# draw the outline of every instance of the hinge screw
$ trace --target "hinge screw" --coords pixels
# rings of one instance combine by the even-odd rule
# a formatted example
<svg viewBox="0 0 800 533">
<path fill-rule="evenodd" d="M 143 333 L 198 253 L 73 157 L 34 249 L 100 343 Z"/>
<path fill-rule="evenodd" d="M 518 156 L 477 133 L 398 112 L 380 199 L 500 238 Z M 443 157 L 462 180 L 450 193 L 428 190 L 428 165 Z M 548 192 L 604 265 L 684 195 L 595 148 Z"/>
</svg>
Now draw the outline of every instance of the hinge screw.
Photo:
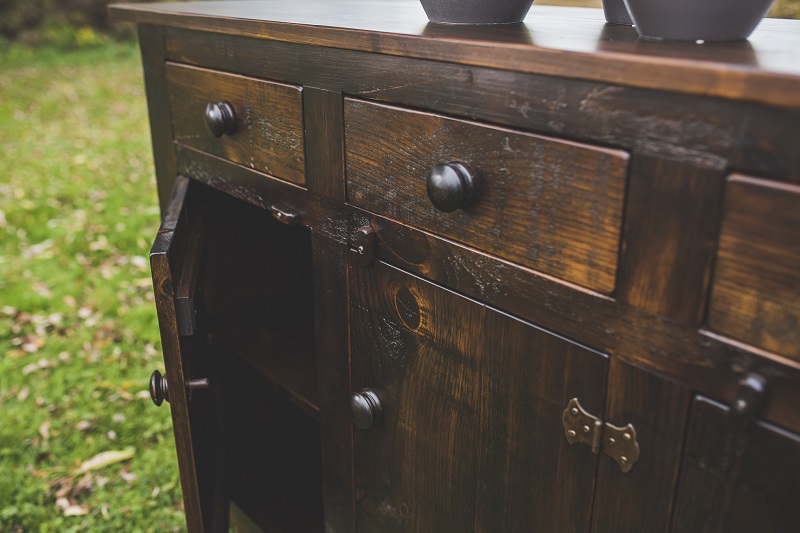
<svg viewBox="0 0 800 533">
<path fill-rule="evenodd" d="M 276 217 L 280 219 L 281 217 L 282 219 L 283 214 L 279 211 L 276 213 Z"/>
<path fill-rule="evenodd" d="M 571 410 L 571 413 L 573 416 L 577 416 L 579 412 L 578 409 L 573 407 Z"/>
<path fill-rule="evenodd" d="M 569 430 L 568 433 L 569 436 L 573 438 L 576 437 L 576 431 L 574 430 Z"/>
<path fill-rule="evenodd" d="M 628 460 L 629 459 L 625 456 L 621 456 L 619 459 L 620 464 L 623 465 L 627 464 Z"/>
<path fill-rule="evenodd" d="M 632 437 L 631 438 L 631 434 L 626 432 L 626 433 L 623 434 L 623 439 L 626 441 L 630 441 Z"/>
<path fill-rule="evenodd" d="M 613 446 L 614 445 L 616 444 L 616 440 L 612 437 L 610 438 L 609 439 L 609 445 Z"/>
<path fill-rule="evenodd" d="M 362 255 L 365 253 L 365 248 L 363 245 L 359 245 L 357 249 L 358 253 Z"/>
<path fill-rule="evenodd" d="M 584 425 L 583 428 L 583 432 L 585 433 L 589 433 L 591 429 L 588 425 Z"/>
</svg>

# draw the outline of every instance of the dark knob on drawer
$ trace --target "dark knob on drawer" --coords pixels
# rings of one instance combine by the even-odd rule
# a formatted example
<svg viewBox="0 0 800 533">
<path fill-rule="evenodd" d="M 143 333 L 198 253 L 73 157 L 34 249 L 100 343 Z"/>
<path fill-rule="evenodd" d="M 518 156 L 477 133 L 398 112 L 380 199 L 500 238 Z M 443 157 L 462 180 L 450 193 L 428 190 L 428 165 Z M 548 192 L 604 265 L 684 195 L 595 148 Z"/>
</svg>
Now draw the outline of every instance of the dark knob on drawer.
<svg viewBox="0 0 800 533">
<path fill-rule="evenodd" d="M 350 412 L 352 421 L 355 426 L 361 429 L 368 429 L 381 419 L 383 412 L 379 397 L 372 389 L 364 389 L 360 392 L 351 394 L 350 401 Z"/>
<path fill-rule="evenodd" d="M 219 138 L 226 134 L 231 135 L 236 132 L 236 120 L 233 108 L 228 102 L 221 101 L 216 103 L 208 103 L 205 110 L 205 123 L 208 130 L 215 138 Z"/>
<path fill-rule="evenodd" d="M 435 165 L 431 170 L 427 178 L 427 193 L 430 200 L 437 209 L 444 212 L 452 212 L 458 209 L 463 209 L 471 205 L 475 197 L 475 181 L 469 169 L 461 163 L 453 162 L 452 163 Z"/>
<path fill-rule="evenodd" d="M 151 375 L 150 379 L 149 390 L 152 401 L 156 406 L 160 406 L 165 400 L 169 403 L 169 398 L 167 378 L 161 374 L 157 369 Z"/>
</svg>

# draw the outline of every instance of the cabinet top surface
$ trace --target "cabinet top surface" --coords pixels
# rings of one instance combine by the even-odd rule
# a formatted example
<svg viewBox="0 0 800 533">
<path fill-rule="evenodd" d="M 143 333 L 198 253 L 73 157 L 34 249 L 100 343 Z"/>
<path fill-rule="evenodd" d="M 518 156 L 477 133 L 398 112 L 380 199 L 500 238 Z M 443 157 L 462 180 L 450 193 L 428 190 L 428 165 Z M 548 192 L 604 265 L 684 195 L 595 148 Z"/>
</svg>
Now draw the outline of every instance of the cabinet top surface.
<svg viewBox="0 0 800 533">
<path fill-rule="evenodd" d="M 639 39 L 633 27 L 606 25 L 601 9 L 534 6 L 522 24 L 479 26 L 431 24 L 417 0 L 228 0 L 224 1 L 113 5 L 110 12 L 117 18 L 135 22 L 306 44 L 437 60 L 523 72 L 592 80 L 625 85 L 760 102 L 785 107 L 800 108 L 800 21 L 765 19 L 748 40 L 730 43 L 651 42 Z"/>
</svg>

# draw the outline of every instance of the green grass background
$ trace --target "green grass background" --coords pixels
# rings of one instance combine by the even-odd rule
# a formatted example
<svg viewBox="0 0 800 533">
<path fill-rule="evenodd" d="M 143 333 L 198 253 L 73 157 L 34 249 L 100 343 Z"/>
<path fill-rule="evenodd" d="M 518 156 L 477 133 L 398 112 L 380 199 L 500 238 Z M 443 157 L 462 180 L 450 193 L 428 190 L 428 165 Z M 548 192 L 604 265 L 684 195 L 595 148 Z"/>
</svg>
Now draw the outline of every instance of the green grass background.
<svg viewBox="0 0 800 533">
<path fill-rule="evenodd" d="M 157 323 L 150 290 L 148 251 L 159 220 L 138 49 L 132 43 L 107 45 L 69 53 L 13 47 L 0 56 L 0 392 L 0 532 L 165 531 L 184 529 L 168 406 L 157 410 L 147 398 L 145 381 L 155 367 L 163 371 Z M 133 458 L 82 474 L 76 472 L 81 463 L 101 452 L 133 449 Z"/>
<path fill-rule="evenodd" d="M 136 44 L 84 37 L 69 44 L 80 49 L 67 52 L 53 48 L 33 49 L 15 45 L 0 47 L 0 532 L 159 532 L 184 530 L 177 470 L 168 408 L 155 409 L 146 394 L 146 380 L 153 368 L 163 370 L 157 324 L 151 293 L 147 253 L 159 221 L 140 64 Z M 133 457 L 79 474 L 80 465 L 101 452 L 126 451 Z M 772 13 L 800 17 L 800 0 L 782 0 Z"/>
</svg>

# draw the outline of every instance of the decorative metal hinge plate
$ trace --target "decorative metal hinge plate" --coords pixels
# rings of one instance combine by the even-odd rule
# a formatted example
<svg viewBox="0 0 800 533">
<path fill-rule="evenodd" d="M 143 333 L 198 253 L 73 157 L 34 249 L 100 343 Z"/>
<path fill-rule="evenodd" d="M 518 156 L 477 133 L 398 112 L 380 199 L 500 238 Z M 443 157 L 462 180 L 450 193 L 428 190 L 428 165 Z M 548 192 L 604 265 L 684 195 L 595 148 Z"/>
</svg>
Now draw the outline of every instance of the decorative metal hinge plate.
<svg viewBox="0 0 800 533">
<path fill-rule="evenodd" d="M 562 417 L 567 439 L 570 444 L 580 443 L 590 446 L 593 453 L 597 454 L 602 452 L 615 460 L 620 467 L 623 473 L 628 473 L 639 458 L 639 445 L 637 441 L 635 428 L 630 424 L 620 427 L 605 423 L 582 408 L 577 398 L 572 398 L 565 410 Z"/>
</svg>

